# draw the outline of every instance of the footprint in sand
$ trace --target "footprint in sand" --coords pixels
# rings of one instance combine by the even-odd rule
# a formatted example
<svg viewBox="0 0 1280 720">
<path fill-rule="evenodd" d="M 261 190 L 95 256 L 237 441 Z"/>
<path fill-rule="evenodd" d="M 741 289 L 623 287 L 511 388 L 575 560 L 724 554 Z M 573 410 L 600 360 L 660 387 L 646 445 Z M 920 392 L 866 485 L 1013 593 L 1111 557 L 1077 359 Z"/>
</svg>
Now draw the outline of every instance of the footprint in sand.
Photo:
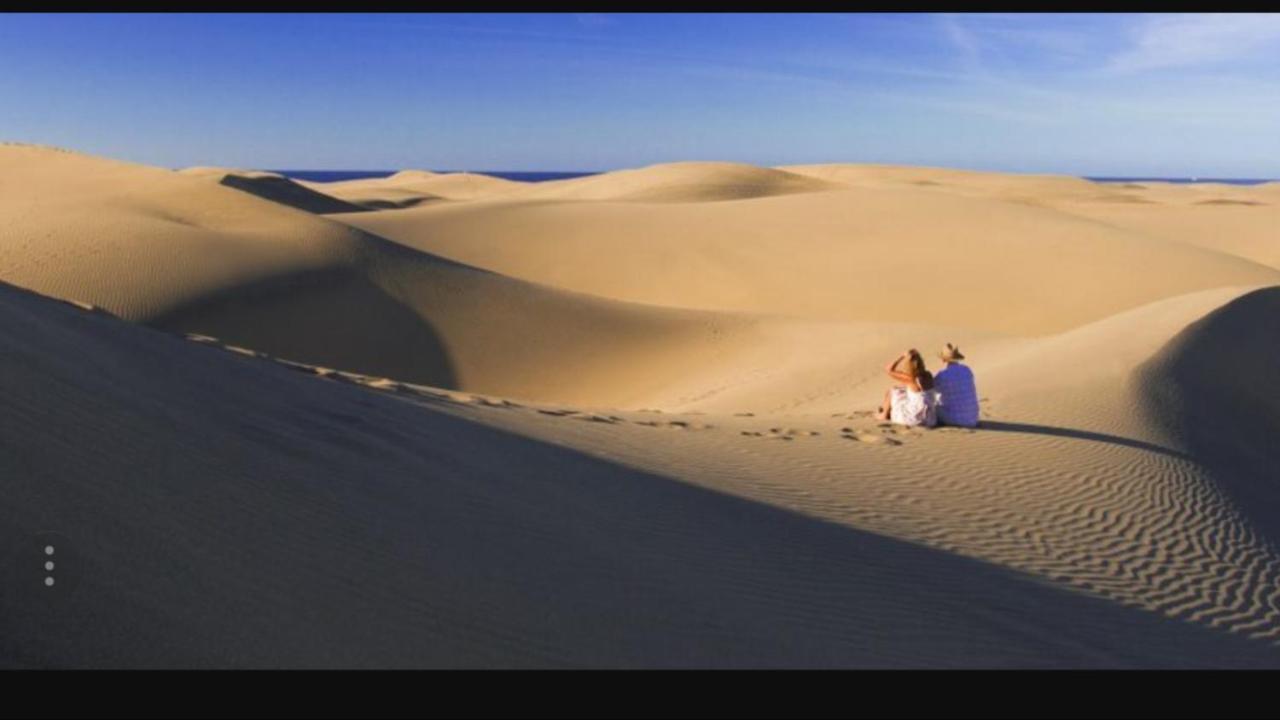
<svg viewBox="0 0 1280 720">
<path fill-rule="evenodd" d="M 233 345 L 222 345 L 223 349 L 238 354 L 250 357 L 259 358 L 265 358 L 267 355 L 249 348 Z"/>
<path fill-rule="evenodd" d="M 393 392 L 405 392 L 408 388 L 402 383 L 386 378 L 378 378 L 363 383 L 368 387 L 378 390 Z"/>
<path fill-rule="evenodd" d="M 312 374 L 318 377 L 340 382 L 352 382 L 352 378 L 341 371 L 330 368 L 318 366 L 311 366 L 299 364 L 294 364 L 286 362 L 286 366 L 298 371 Z"/>
<path fill-rule="evenodd" d="M 864 443 L 882 445 L 901 445 L 903 441 L 880 434 L 868 432 L 846 432 L 840 436 L 848 440 L 852 440 Z"/>
<path fill-rule="evenodd" d="M 770 433 L 780 434 L 788 436 L 816 436 L 820 434 L 818 431 L 809 431 L 790 428 L 771 428 Z"/>
<path fill-rule="evenodd" d="M 497 399 L 497 400 L 480 397 L 475 400 L 476 403 L 489 407 L 503 408 L 505 409 L 520 408 L 524 406 L 505 399 Z"/>
<path fill-rule="evenodd" d="M 298 369 L 309 372 L 319 377 L 328 378 L 334 377 L 338 375 L 338 371 L 330 368 L 315 366 L 311 367 L 299 366 Z"/>
<path fill-rule="evenodd" d="M 740 433 L 745 436 L 754 437 L 759 437 L 790 441 L 793 440 L 793 436 L 782 434 L 776 434 L 771 432 L 749 431 L 744 430 Z"/>
<path fill-rule="evenodd" d="M 595 414 L 573 416 L 577 419 L 585 421 L 610 424 L 615 424 L 619 422 L 624 422 L 624 419 L 616 416 L 610 416 Z"/>
<path fill-rule="evenodd" d="M 446 390 L 440 391 L 414 390 L 419 394 L 454 403 L 472 405 L 479 405 L 493 407 L 522 407 L 508 401 L 502 400 L 490 400 L 481 396 L 458 391 Z"/>
<path fill-rule="evenodd" d="M 817 436 L 821 433 L 817 431 L 812 431 L 800 430 L 792 428 L 775 427 L 763 432 L 759 431 L 739 431 L 744 436 L 769 438 L 790 441 L 800 436 Z"/>
<path fill-rule="evenodd" d="M 714 428 L 714 425 L 703 423 L 693 423 L 681 420 L 660 421 L 652 420 L 635 421 L 637 424 L 649 427 L 662 427 L 685 430 L 705 430 Z"/>
<path fill-rule="evenodd" d="M 451 400 L 450 394 L 446 391 L 442 391 L 432 390 L 420 387 L 414 387 L 410 386 L 409 389 L 414 393 L 420 396 L 428 397 L 439 400 Z"/>
<path fill-rule="evenodd" d="M 878 432 L 885 436 L 905 436 L 913 438 L 921 437 L 925 434 L 926 430 L 916 427 L 910 427 L 894 425 L 886 426 L 878 426 Z"/>
<path fill-rule="evenodd" d="M 103 313 L 103 310 L 94 304 L 83 301 L 72 299 L 67 299 L 63 301 L 86 312 L 95 313 Z"/>
</svg>

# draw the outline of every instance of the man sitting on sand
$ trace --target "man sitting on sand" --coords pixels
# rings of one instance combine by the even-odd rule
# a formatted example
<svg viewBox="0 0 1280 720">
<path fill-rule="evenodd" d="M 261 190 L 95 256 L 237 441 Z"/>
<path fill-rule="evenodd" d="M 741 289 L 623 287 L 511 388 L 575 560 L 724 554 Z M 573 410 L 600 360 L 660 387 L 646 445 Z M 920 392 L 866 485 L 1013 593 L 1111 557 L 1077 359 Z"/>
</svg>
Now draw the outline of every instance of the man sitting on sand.
<svg viewBox="0 0 1280 720">
<path fill-rule="evenodd" d="M 948 342 L 939 356 L 945 364 L 934 377 L 934 386 L 938 396 L 937 414 L 939 424 L 975 428 L 979 421 L 979 405 L 973 373 L 967 365 L 959 362 L 965 357 L 957 347 Z"/>
</svg>

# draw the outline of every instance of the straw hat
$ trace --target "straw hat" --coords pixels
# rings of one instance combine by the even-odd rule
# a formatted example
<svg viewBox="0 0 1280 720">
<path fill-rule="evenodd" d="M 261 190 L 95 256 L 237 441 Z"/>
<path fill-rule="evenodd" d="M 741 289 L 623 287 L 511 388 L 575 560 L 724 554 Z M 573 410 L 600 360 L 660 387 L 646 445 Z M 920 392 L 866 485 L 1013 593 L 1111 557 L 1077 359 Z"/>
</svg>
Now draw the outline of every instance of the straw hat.
<svg viewBox="0 0 1280 720">
<path fill-rule="evenodd" d="M 948 362 L 962 360 L 966 357 L 960 352 L 959 348 L 947 342 L 945 349 L 938 355 L 943 361 Z"/>
</svg>

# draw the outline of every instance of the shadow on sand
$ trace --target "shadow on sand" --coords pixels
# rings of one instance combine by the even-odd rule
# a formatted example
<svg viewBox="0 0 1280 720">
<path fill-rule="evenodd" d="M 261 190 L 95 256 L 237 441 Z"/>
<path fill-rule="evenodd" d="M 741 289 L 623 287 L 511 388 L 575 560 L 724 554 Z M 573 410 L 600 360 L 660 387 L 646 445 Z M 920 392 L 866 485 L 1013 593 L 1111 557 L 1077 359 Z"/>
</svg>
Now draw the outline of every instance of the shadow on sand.
<svg viewBox="0 0 1280 720">
<path fill-rule="evenodd" d="M 1115 435 L 1069 428 L 1023 423 L 1016 423 L 987 420 L 982 420 L 977 429 L 981 431 L 989 431 L 1034 434 L 1106 443 L 1158 453 L 1179 459 L 1194 462 L 1192 457 L 1182 452 L 1156 444 Z"/>
</svg>

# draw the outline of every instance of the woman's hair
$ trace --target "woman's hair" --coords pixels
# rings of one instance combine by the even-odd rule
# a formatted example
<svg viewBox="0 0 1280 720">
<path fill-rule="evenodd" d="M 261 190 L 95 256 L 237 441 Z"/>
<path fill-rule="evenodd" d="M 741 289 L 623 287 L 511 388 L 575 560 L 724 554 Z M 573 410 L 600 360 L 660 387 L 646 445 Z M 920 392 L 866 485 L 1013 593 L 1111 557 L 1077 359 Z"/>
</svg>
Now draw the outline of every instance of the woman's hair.
<svg viewBox="0 0 1280 720">
<path fill-rule="evenodd" d="M 907 354 L 904 370 L 913 377 L 917 377 L 926 371 L 924 361 L 920 353 L 915 349 L 911 349 Z"/>
<path fill-rule="evenodd" d="M 927 390 L 932 388 L 933 382 L 932 374 L 927 370 L 922 355 L 915 349 L 911 349 L 907 356 L 904 369 L 906 373 L 916 380 L 922 389 Z"/>
</svg>

